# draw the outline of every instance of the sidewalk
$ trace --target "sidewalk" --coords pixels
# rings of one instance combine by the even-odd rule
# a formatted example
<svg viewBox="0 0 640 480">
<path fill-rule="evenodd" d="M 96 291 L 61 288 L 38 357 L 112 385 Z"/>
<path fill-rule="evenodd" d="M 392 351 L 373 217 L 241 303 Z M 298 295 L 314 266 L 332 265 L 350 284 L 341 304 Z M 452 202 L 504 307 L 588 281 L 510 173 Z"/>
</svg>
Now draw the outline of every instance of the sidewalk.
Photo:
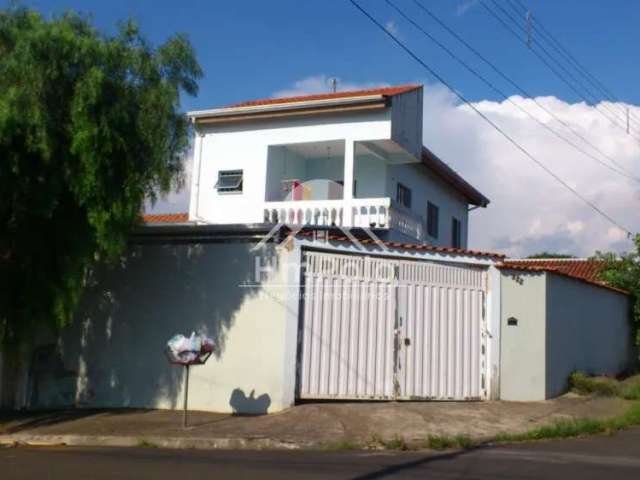
<svg viewBox="0 0 640 480">
<path fill-rule="evenodd" d="M 182 429 L 182 411 L 121 409 L 113 410 L 77 410 L 31 413 L 0 412 L 0 443 L 22 442 L 36 444 L 98 445 L 105 446 L 154 446 L 188 448 L 321 448 L 345 442 L 368 443 L 373 438 L 386 440 L 401 437 L 408 442 L 422 442 L 430 435 L 466 435 L 474 439 L 488 438 L 502 432 L 517 433 L 548 424 L 558 419 L 581 418 L 604 418 L 622 414 L 631 403 L 617 398 L 567 396 L 549 401 L 520 403 L 512 402 L 384 402 L 316 403 L 300 405 L 279 413 L 261 416 L 237 416 L 204 412 L 189 412 L 189 428 Z"/>
</svg>

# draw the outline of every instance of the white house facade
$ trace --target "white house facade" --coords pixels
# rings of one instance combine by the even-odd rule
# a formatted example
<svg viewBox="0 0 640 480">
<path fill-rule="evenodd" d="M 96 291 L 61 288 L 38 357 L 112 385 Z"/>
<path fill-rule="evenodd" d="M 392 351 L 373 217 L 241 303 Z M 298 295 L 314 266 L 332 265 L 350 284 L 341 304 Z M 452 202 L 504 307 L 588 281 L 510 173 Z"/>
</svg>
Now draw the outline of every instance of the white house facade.
<svg viewBox="0 0 640 480">
<path fill-rule="evenodd" d="M 163 353 L 167 340 L 177 333 L 204 332 L 214 340 L 214 354 L 205 365 L 193 367 L 188 389 L 191 409 L 243 413 L 272 413 L 309 400 L 342 400 L 535 401 L 557 396 L 567 389 L 567 376 L 576 369 L 595 374 L 614 374 L 624 370 L 635 353 L 630 338 L 629 295 L 597 280 L 597 265 L 584 259 L 566 262 L 509 260 L 500 254 L 469 249 L 467 236 L 469 211 L 490 202 L 421 143 L 422 86 L 409 86 L 247 102 L 236 106 L 190 113 L 196 129 L 193 180 L 188 214 L 146 215 L 143 224 L 132 233 L 129 251 L 118 265 L 98 268 L 92 273 L 74 323 L 60 332 L 39 332 L 23 349 L 16 364 L 0 359 L 0 405 L 15 408 L 104 407 L 179 408 L 185 384 L 181 369 L 169 364 Z"/>
<path fill-rule="evenodd" d="M 441 246 L 467 247 L 469 208 L 487 206 L 490 201 L 422 145 L 422 86 L 410 85 L 371 90 L 249 102 L 226 108 L 189 112 L 196 129 L 189 221 L 205 224 L 258 224 L 262 223 L 373 229 L 384 239 L 398 239 Z"/>
</svg>

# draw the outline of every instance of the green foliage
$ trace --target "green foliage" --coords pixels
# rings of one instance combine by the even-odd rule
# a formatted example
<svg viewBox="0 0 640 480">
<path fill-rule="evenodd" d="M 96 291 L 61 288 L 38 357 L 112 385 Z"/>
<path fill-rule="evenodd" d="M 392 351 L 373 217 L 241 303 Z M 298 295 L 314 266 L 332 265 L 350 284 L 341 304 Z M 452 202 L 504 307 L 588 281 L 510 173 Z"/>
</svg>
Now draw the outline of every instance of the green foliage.
<svg viewBox="0 0 640 480">
<path fill-rule="evenodd" d="M 467 449 L 473 447 L 474 443 L 472 439 L 465 435 L 448 436 L 446 435 L 429 435 L 426 442 L 425 446 L 430 449 L 439 450 L 452 449 L 456 448 L 463 449 Z"/>
<path fill-rule="evenodd" d="M 531 259 L 569 259 L 576 258 L 576 256 L 569 254 L 555 253 L 544 251 L 542 252 L 530 255 L 526 258 Z"/>
<path fill-rule="evenodd" d="M 569 382 L 570 388 L 576 393 L 584 395 L 594 394 L 604 396 L 616 396 L 620 394 L 621 390 L 621 386 L 619 382 L 614 379 L 606 377 L 591 377 L 581 372 L 575 372 L 570 375 Z"/>
<path fill-rule="evenodd" d="M 391 450 L 399 450 L 404 451 L 409 450 L 409 446 L 405 439 L 399 435 L 395 435 L 391 440 L 384 442 L 384 448 Z"/>
<path fill-rule="evenodd" d="M 146 439 L 140 439 L 137 444 L 136 446 L 139 448 L 158 448 L 157 444 Z"/>
<path fill-rule="evenodd" d="M 335 442 L 331 442 L 324 444 L 324 449 L 333 451 L 354 450 L 363 448 L 356 442 L 352 440 L 348 439 L 341 439 Z"/>
<path fill-rule="evenodd" d="M 181 91 L 195 96 L 201 71 L 189 42 L 183 35 L 174 36 L 156 49 L 148 45 L 133 22 L 123 23 L 114 37 L 106 36 L 97 31 L 87 19 L 72 13 L 49 21 L 30 9 L 12 8 L 0 12 L 0 199 L 0 341 L 14 343 L 43 322 L 57 328 L 71 319 L 92 263 L 98 259 L 115 260 L 122 253 L 129 231 L 138 221 L 145 199 L 153 200 L 181 182 L 181 156 L 188 145 L 188 121 L 179 111 Z"/>
<path fill-rule="evenodd" d="M 640 400 L 640 375 L 636 375 L 625 380 L 622 384 L 619 395 L 623 398 L 629 400 Z"/>
<path fill-rule="evenodd" d="M 605 267 L 601 273 L 600 278 L 612 286 L 624 289 L 631 293 L 633 300 L 632 318 L 635 344 L 640 347 L 640 302 L 637 300 L 640 299 L 640 235 L 636 235 L 634 239 L 635 250 L 618 256 L 614 253 L 609 253 L 597 252 L 595 258 L 605 262 Z"/>
</svg>

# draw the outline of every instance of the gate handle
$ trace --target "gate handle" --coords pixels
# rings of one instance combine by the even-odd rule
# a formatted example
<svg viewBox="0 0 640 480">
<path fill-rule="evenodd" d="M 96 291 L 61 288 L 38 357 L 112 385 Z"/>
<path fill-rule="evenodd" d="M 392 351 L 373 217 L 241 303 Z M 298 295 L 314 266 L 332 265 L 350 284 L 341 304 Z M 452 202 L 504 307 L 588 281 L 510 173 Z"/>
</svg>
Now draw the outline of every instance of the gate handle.
<svg viewBox="0 0 640 480">
<path fill-rule="evenodd" d="M 410 346 L 410 342 L 411 343 L 409 338 L 407 336 L 404 340 L 404 345 L 406 346 Z"/>
</svg>

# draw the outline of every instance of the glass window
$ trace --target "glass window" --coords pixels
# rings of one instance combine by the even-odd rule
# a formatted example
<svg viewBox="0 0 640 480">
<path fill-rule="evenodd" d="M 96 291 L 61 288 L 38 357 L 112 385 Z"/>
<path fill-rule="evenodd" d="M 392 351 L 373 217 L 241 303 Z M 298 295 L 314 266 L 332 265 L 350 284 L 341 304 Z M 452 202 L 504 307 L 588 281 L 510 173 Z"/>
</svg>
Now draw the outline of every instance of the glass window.
<svg viewBox="0 0 640 480">
<path fill-rule="evenodd" d="M 218 180 L 215 187 L 219 193 L 228 193 L 237 192 L 241 193 L 243 190 L 243 170 L 229 170 L 225 171 L 218 171 Z"/>
<path fill-rule="evenodd" d="M 461 239 L 462 241 L 461 222 L 458 218 L 452 217 L 452 247 L 457 248 L 461 248 L 462 244 Z"/>
<path fill-rule="evenodd" d="M 411 208 L 411 190 L 403 184 L 399 183 L 397 185 L 397 197 L 396 199 L 399 204 L 407 208 Z"/>
<path fill-rule="evenodd" d="M 427 202 L 427 234 L 433 238 L 438 238 L 439 230 L 439 207 L 431 202 Z"/>
</svg>

